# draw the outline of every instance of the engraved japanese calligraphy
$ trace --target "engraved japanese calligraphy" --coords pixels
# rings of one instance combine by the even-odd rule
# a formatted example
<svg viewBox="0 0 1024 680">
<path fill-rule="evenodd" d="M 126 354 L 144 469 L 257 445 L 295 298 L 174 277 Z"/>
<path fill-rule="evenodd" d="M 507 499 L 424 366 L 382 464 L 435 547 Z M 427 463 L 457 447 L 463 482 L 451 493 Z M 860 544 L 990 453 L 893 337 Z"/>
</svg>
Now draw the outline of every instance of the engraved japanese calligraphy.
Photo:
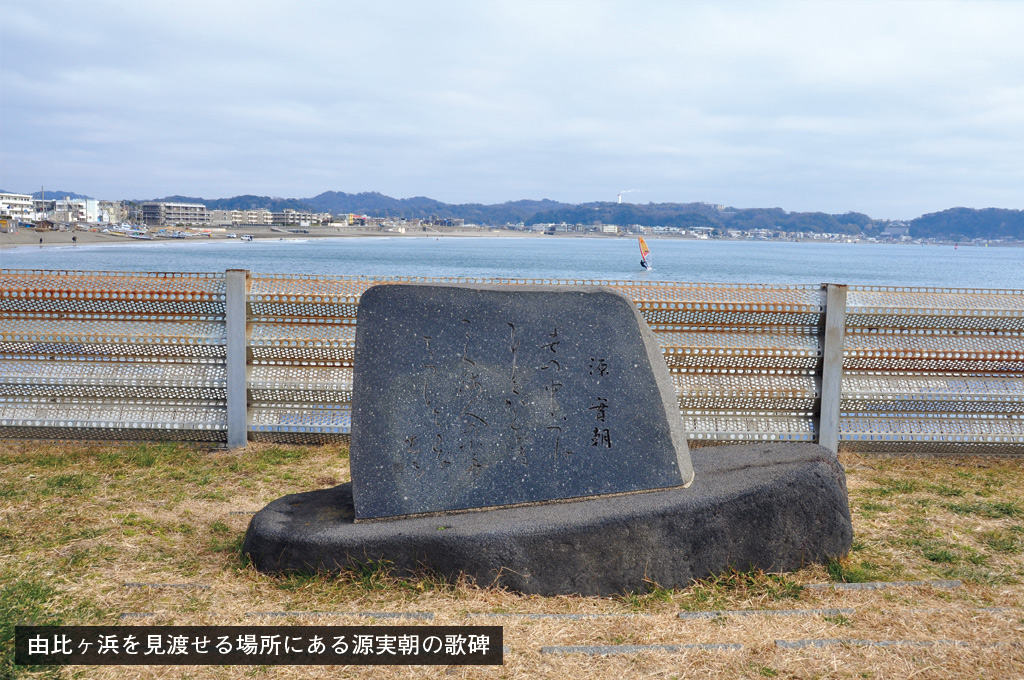
<svg viewBox="0 0 1024 680">
<path fill-rule="evenodd" d="M 352 463 L 357 517 L 368 518 L 460 510 L 664 488 L 689 483 L 692 473 L 671 385 L 655 341 L 628 299 L 607 289 L 546 288 L 513 290 L 481 287 L 390 285 L 367 290 L 360 304 L 353 401 Z"/>
</svg>

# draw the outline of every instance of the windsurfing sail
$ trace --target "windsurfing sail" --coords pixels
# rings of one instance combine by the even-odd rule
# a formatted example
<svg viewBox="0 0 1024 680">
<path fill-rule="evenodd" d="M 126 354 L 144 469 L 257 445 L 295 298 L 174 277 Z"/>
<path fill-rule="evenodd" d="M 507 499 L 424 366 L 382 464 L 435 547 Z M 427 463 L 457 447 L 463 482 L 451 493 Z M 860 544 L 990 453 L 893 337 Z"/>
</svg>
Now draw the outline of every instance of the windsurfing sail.
<svg viewBox="0 0 1024 680">
<path fill-rule="evenodd" d="M 641 253 L 641 266 L 649 270 L 652 268 L 650 262 L 650 251 L 643 237 L 638 237 L 640 251 Z"/>
</svg>

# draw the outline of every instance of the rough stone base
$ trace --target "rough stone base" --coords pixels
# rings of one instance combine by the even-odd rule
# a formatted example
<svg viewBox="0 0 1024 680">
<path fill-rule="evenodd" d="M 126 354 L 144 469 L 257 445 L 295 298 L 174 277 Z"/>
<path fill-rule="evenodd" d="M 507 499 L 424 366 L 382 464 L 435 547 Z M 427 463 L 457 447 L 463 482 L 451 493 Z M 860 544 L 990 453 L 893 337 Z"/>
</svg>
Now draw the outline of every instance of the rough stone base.
<svg viewBox="0 0 1024 680">
<path fill-rule="evenodd" d="M 785 571 L 845 554 L 851 548 L 852 532 L 844 473 L 834 454 L 813 444 L 757 444 L 696 449 L 690 452 L 697 476 L 690 487 L 561 503 L 437 516 L 354 523 L 351 485 L 281 497 L 253 516 L 242 547 L 260 571 L 336 571 L 369 561 L 387 560 L 399 576 L 427 570 L 452 578 L 464 573 L 483 585 L 496 585 L 524 593 L 603 595 L 641 589 L 649 581 L 667 588 L 688 586 L 689 582 L 734 568 Z"/>
</svg>

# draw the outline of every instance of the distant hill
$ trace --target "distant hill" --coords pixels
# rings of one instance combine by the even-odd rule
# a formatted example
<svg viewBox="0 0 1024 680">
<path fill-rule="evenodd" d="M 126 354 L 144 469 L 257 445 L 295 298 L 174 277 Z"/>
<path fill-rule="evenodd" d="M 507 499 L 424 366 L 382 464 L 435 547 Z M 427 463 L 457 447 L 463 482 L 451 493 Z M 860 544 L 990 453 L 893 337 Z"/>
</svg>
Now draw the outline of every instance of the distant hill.
<svg viewBox="0 0 1024 680">
<path fill-rule="evenodd" d="M 365 213 L 370 215 L 415 218 L 431 217 L 464 219 L 468 222 L 485 224 L 526 223 L 638 224 L 646 226 L 701 227 L 716 229 L 744 229 L 761 228 L 808 232 L 856 233 L 882 229 L 887 222 L 877 221 L 863 214 L 829 215 L 822 213 L 788 213 L 780 208 L 766 209 L 719 209 L 706 203 L 653 203 L 643 204 L 608 202 L 570 204 L 549 200 L 523 200 L 491 205 L 475 204 L 449 204 L 425 197 L 395 199 L 376 192 L 352 194 L 331 191 L 303 200 L 319 211 L 338 213 Z"/>
<path fill-rule="evenodd" d="M 203 204 L 210 210 L 242 210 L 263 209 L 278 212 L 288 209 L 319 212 L 305 200 L 249 195 L 245 195 L 221 199 L 207 199 L 177 195 L 148 200 L 166 202 L 193 203 Z"/>
<path fill-rule="evenodd" d="M 319 211 L 338 213 L 352 213 L 413 218 L 424 218 L 435 216 L 442 218 L 459 218 L 470 222 L 494 224 L 514 223 L 528 219 L 540 212 L 561 207 L 568 208 L 573 206 L 545 199 L 540 201 L 524 200 L 493 205 L 473 204 L 449 204 L 425 197 L 397 199 L 375 192 L 349 194 L 342 192 L 330 191 L 304 200 Z"/>
<path fill-rule="evenodd" d="M 910 222 L 910 235 L 916 238 L 944 238 L 954 240 L 967 240 L 975 238 L 1024 240 L 1024 211 L 1020 210 L 989 208 L 983 210 L 957 207 L 940 212 L 923 215 Z"/>
<path fill-rule="evenodd" d="M 309 198 L 288 198 L 248 195 L 214 199 L 175 195 L 151 200 L 205 204 L 209 210 L 260 209 L 364 214 L 383 217 L 462 219 L 469 223 L 496 225 L 522 222 L 526 224 L 551 223 L 610 224 L 741 230 L 764 229 L 809 233 L 839 233 L 877 235 L 892 223 L 855 212 L 832 214 L 817 212 L 788 212 L 781 208 L 740 208 L 717 206 L 706 203 L 633 203 L 597 202 L 570 204 L 547 199 L 511 201 L 499 204 L 449 204 L 424 196 L 398 199 L 376 192 L 347 193 L 338 191 L 328 191 Z M 1011 239 L 1024 241 L 1024 210 L 994 208 L 976 209 L 959 207 L 920 216 L 908 223 L 911 237 L 957 240 L 984 239 Z M 47 197 L 91 198 L 71 191 L 46 190 Z"/>
<path fill-rule="evenodd" d="M 48 200 L 57 200 L 66 198 L 77 199 L 93 199 L 94 197 L 76 193 L 71 191 L 51 190 L 45 190 L 45 195 Z M 34 199 L 42 199 L 43 192 L 39 191 L 31 193 Z"/>
</svg>

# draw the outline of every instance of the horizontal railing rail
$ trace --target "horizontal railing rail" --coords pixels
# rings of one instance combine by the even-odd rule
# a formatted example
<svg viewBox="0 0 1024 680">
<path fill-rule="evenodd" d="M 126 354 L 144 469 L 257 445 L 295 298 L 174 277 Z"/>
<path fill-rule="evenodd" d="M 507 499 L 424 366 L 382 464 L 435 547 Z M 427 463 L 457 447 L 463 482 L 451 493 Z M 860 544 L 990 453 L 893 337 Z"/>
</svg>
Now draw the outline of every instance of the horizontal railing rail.
<svg viewBox="0 0 1024 680">
<path fill-rule="evenodd" d="M 348 437 L 356 323 L 360 295 L 372 285 L 417 282 L 461 284 L 609 286 L 631 297 L 659 340 L 679 398 L 680 413 L 693 445 L 767 441 L 816 441 L 832 449 L 863 451 L 1024 453 L 1024 290 L 846 286 L 837 284 L 771 285 L 561 279 L 376 277 L 257 274 L 238 269 L 220 273 L 160 273 L 0 270 L 0 438 L 195 440 L 239 446 L 251 441 L 318 443 Z"/>
</svg>

